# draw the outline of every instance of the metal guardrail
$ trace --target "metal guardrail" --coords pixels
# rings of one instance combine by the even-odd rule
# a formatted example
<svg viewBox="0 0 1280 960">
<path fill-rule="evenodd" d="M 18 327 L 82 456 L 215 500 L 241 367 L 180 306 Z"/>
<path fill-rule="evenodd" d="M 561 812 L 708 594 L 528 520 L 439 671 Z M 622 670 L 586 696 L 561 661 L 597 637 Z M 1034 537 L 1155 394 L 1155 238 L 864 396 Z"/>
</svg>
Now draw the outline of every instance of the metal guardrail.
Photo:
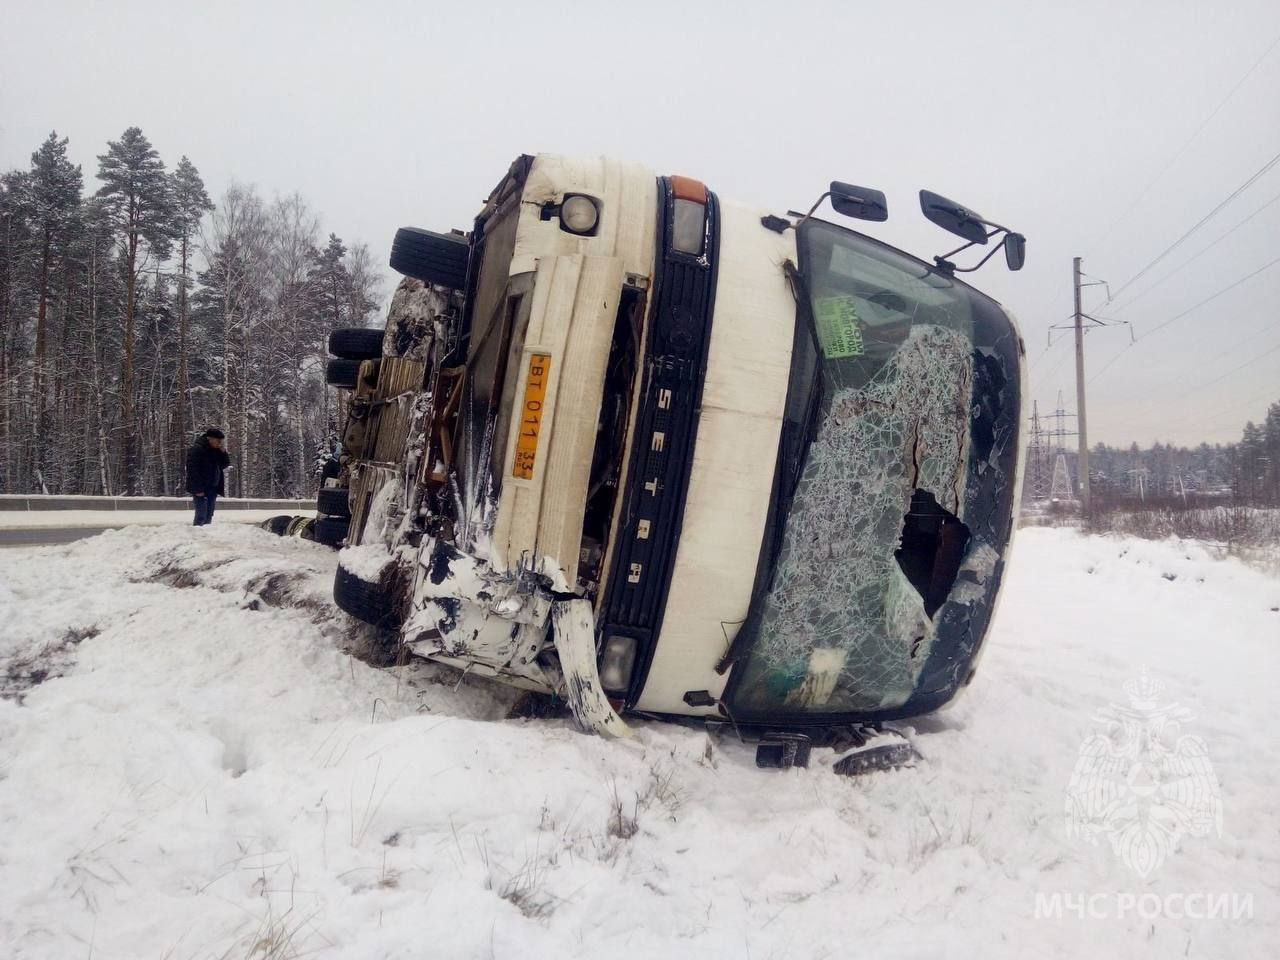
<svg viewBox="0 0 1280 960">
<path fill-rule="evenodd" d="M 192 510 L 192 502 L 190 497 L 124 497 L 0 494 L 0 511 L 48 511 L 71 510 L 119 511 L 138 510 Z M 219 496 L 216 509 L 272 510 L 291 511 L 300 508 L 314 510 L 315 500 L 232 498 Z"/>
</svg>

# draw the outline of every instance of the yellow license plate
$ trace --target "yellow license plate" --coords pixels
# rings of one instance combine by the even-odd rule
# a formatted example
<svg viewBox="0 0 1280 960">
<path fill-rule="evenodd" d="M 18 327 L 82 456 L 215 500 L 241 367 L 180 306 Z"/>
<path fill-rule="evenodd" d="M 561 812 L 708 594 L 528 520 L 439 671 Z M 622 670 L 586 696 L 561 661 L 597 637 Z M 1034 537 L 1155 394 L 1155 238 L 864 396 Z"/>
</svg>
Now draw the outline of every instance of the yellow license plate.
<svg viewBox="0 0 1280 960">
<path fill-rule="evenodd" d="M 551 363 L 551 355 L 542 353 L 534 353 L 529 356 L 528 374 L 520 414 L 520 425 L 517 437 L 512 473 L 513 477 L 528 480 L 533 478 L 538 443 L 545 407 L 545 398 Z"/>
</svg>

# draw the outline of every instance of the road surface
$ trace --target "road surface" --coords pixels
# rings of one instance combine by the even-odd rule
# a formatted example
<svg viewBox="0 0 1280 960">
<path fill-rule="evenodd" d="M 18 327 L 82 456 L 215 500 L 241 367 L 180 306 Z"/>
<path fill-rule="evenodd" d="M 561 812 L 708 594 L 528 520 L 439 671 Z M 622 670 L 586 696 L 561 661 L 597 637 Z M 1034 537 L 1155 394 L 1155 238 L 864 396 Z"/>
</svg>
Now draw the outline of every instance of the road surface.
<svg viewBox="0 0 1280 960">
<path fill-rule="evenodd" d="M 0 513 L 0 548 L 63 544 L 98 535 L 105 531 L 129 526 L 144 525 L 190 524 L 192 519 L 190 511 L 158 511 L 43 511 Z M 216 513 L 214 523 L 257 523 L 284 512 L 291 512 L 300 515 L 312 515 L 312 511 L 252 510 L 237 510 Z"/>
<path fill-rule="evenodd" d="M 109 529 L 117 529 L 117 527 L 50 527 L 28 528 L 0 528 L 0 547 L 63 544 L 99 534 Z"/>
</svg>

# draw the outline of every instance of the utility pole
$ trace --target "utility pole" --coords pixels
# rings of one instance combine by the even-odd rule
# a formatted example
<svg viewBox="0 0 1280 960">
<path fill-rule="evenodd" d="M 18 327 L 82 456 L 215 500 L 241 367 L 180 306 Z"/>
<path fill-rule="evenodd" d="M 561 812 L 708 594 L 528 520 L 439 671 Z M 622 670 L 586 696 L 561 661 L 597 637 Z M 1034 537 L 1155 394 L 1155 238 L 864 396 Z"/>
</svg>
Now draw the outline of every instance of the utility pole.
<svg viewBox="0 0 1280 960">
<path fill-rule="evenodd" d="M 1090 510 L 1089 453 L 1087 437 L 1084 368 L 1083 337 L 1083 318 L 1081 302 L 1081 258 L 1076 256 L 1073 260 L 1074 318 L 1076 366 L 1078 454 L 1078 472 L 1079 494 L 1083 516 L 1088 517 Z"/>
<path fill-rule="evenodd" d="M 1052 344 L 1052 330 L 1073 329 L 1075 337 L 1076 366 L 1077 408 L 1076 412 L 1078 445 L 1077 476 L 1078 495 L 1082 512 L 1086 517 L 1090 511 L 1091 494 L 1089 472 L 1089 452 L 1087 431 L 1083 344 L 1086 320 L 1090 326 L 1112 326 L 1129 322 L 1110 318 L 1099 319 L 1084 312 L 1082 308 L 1082 286 L 1103 286 L 1110 292 L 1106 281 L 1091 277 L 1089 282 L 1082 282 L 1081 258 L 1076 256 L 1073 260 L 1073 283 L 1074 301 L 1073 322 L 1050 326 L 1050 344 Z M 1057 430 L 1053 433 L 1060 437 L 1066 435 L 1061 423 L 1061 416 L 1066 415 L 1062 409 L 1061 394 L 1059 394 L 1058 409 L 1054 415 L 1059 417 Z M 1130 332 L 1132 342 L 1133 335 L 1131 327 Z"/>
</svg>

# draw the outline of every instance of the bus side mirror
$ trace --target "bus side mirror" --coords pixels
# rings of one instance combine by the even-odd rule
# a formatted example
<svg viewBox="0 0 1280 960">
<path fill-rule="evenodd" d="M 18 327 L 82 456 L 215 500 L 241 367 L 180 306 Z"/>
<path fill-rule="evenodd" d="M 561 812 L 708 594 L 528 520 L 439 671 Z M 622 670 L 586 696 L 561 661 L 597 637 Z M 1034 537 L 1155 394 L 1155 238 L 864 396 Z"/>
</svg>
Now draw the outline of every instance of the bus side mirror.
<svg viewBox="0 0 1280 960">
<path fill-rule="evenodd" d="M 1023 267 L 1025 260 L 1025 235 L 1010 232 L 1005 235 L 1003 242 L 1008 270 L 1017 271 Z"/>
<path fill-rule="evenodd" d="M 981 217 L 957 203 L 930 191 L 920 190 L 920 203 L 922 211 L 927 219 L 946 230 L 974 244 L 987 244 L 987 232 Z"/>
<path fill-rule="evenodd" d="M 888 219 L 886 195 L 881 191 L 836 181 L 830 183 L 830 198 L 832 206 L 837 212 L 850 217 L 869 221 L 882 222 Z"/>
</svg>

